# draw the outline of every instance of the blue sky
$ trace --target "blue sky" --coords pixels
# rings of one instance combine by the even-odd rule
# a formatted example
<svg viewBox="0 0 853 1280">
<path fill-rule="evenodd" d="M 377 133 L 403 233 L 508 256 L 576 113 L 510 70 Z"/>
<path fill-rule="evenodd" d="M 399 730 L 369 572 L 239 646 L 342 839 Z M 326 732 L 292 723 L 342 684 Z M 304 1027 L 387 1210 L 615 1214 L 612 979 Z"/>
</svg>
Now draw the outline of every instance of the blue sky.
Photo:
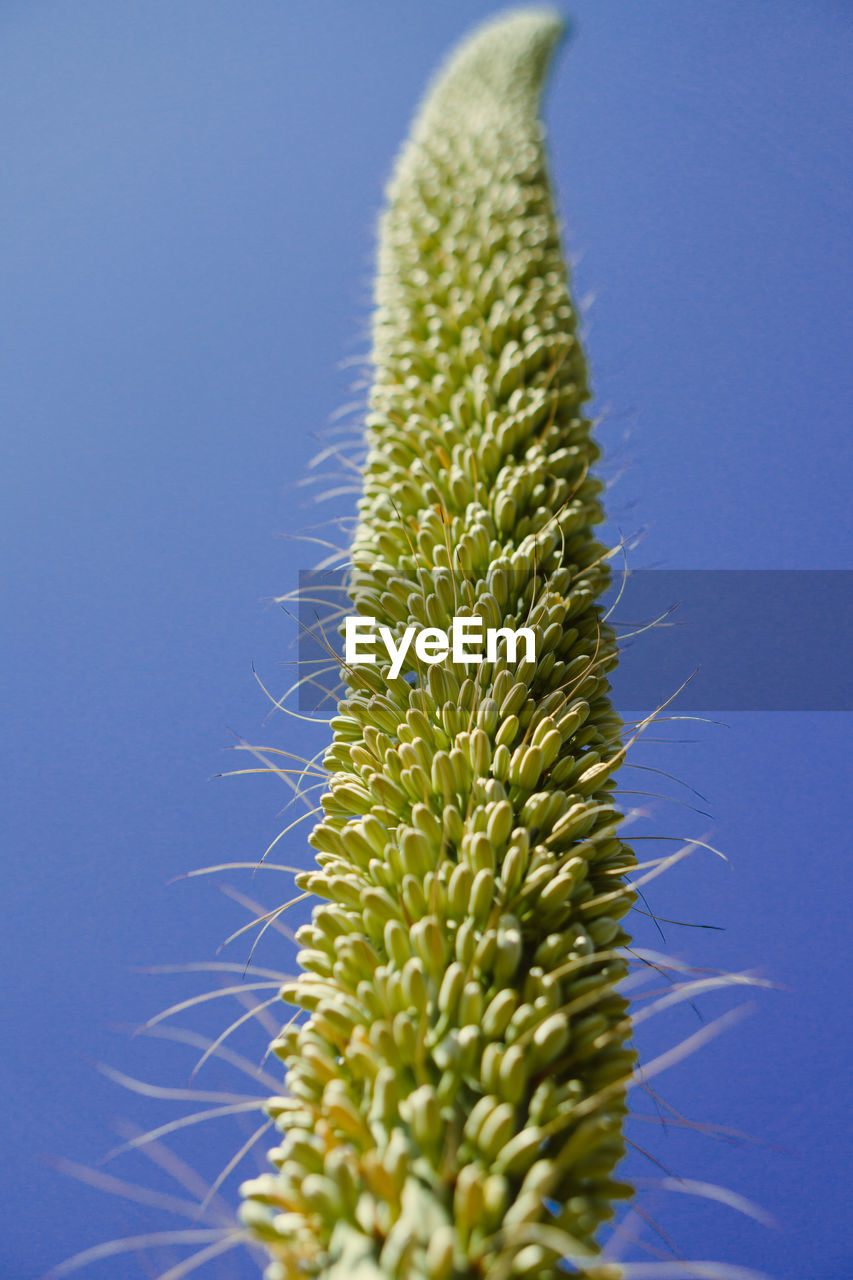
<svg viewBox="0 0 853 1280">
<path fill-rule="evenodd" d="M 184 1105 L 135 1098 L 96 1073 L 97 1060 L 161 1084 L 185 1088 L 194 1059 L 191 1048 L 116 1032 L 209 985 L 206 975 L 150 977 L 136 967 L 208 959 L 248 915 L 211 880 L 167 883 L 194 866 L 256 859 L 282 826 L 283 787 L 272 777 L 209 781 L 246 761 L 223 752 L 238 736 L 298 751 L 321 746 L 322 730 L 273 717 L 251 669 L 280 694 L 293 652 L 290 620 L 267 602 L 292 587 L 313 554 L 292 536 L 351 507 L 346 495 L 322 506 L 297 485 L 332 414 L 361 394 L 376 217 L 390 166 L 427 76 L 465 28 L 500 8 L 489 3 L 345 1 L 7 2 L 0 9 L 3 199 L 0 376 L 7 461 L 3 478 L 5 868 L 3 958 L 4 1227 L 0 1271 L 27 1280 L 87 1244 L 177 1221 L 62 1177 L 47 1163 L 55 1156 L 92 1164 L 116 1143 L 116 1119 L 152 1126 L 184 1113 Z M 586 322 L 614 537 L 643 530 L 633 563 L 658 568 L 850 568 L 850 145 L 853 14 L 840 1 L 576 0 L 577 35 L 557 66 L 546 109 L 556 186 Z M 837 1280 L 850 1266 L 844 1144 L 849 1141 L 849 1031 L 842 1004 L 849 974 L 849 715 L 739 712 L 644 747 L 637 762 L 675 774 L 706 797 L 666 784 L 714 818 L 658 804 L 647 829 L 711 837 L 733 864 L 701 856 L 654 884 L 653 908 L 663 916 L 723 926 L 724 932 L 664 926 L 669 950 L 714 968 L 757 968 L 780 988 L 757 996 L 752 1016 L 659 1082 L 667 1101 L 693 1118 L 745 1131 L 757 1141 L 733 1144 L 640 1121 L 631 1136 L 676 1174 L 726 1185 L 758 1202 L 781 1223 L 774 1231 L 691 1197 L 651 1191 L 648 1210 L 685 1255 L 761 1266 L 780 1280 Z M 239 1140 L 223 1121 L 178 1147 L 210 1181 Z M 103 1170 L 156 1187 L 170 1182 L 152 1162 L 120 1158 Z M 648 1035 L 649 1054 L 697 1028 L 686 1011 Z M 270 906 L 281 898 L 275 883 L 233 874 L 230 884 Z M 266 937 L 257 957 L 273 969 L 292 961 L 282 939 Z M 253 1276 L 252 1264 L 234 1254 L 202 1275 Z M 198 1088 L 236 1088 L 225 1068 L 205 1067 Z M 291 835 L 283 860 L 307 862 L 304 824 Z M 132 1262 L 104 1264 L 91 1275 L 151 1275 Z M 221 1029 L 225 999 L 192 1026 Z M 244 1051 L 259 1058 L 265 1033 L 249 1028 Z M 661 1170 L 635 1153 L 634 1172 L 656 1178 Z M 219 957 L 246 960 L 245 937 Z"/>
</svg>

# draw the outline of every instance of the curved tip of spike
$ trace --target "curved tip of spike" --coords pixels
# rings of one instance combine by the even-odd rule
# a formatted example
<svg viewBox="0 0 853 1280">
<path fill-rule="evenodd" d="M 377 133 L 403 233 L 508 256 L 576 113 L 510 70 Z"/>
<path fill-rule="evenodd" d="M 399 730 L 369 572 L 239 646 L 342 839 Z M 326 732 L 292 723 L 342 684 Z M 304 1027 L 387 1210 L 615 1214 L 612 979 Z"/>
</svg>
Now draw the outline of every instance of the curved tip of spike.
<svg viewBox="0 0 853 1280">
<path fill-rule="evenodd" d="M 492 111 L 496 101 L 535 111 L 554 50 L 568 32 L 569 26 L 566 19 L 558 10 L 548 7 L 512 8 L 493 17 L 477 27 L 458 44 L 428 93 L 422 114 L 428 116 L 435 112 L 467 113 L 490 102 Z"/>
<path fill-rule="evenodd" d="M 567 34 L 569 29 L 567 19 L 557 9 L 549 7 L 523 7 L 506 10 L 474 28 L 451 56 L 449 68 L 458 63 L 465 63 L 473 70 L 487 71 L 490 61 L 505 74 L 511 69 L 529 79 L 532 84 L 541 84 L 554 49 Z"/>
</svg>

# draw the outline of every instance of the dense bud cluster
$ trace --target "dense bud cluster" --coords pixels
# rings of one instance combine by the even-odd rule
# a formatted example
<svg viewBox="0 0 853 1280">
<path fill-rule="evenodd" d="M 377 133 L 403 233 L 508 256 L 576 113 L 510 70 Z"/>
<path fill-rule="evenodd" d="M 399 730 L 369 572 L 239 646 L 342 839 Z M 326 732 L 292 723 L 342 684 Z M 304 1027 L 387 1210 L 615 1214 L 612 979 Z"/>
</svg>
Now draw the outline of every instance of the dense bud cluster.
<svg viewBox="0 0 853 1280">
<path fill-rule="evenodd" d="M 382 664 L 351 670 L 325 763 L 330 775 L 322 820 L 311 836 L 318 866 L 297 881 L 324 901 L 299 933 L 301 975 L 282 995 L 308 1015 L 288 1026 L 273 1047 L 287 1065 L 287 1095 L 270 1104 L 282 1141 L 270 1154 L 275 1171 L 244 1185 L 243 1221 L 270 1252 L 272 1280 L 309 1276 L 454 1280 L 479 1276 L 557 1278 L 562 1257 L 592 1278 L 620 1274 L 596 1259 L 595 1233 L 628 1188 L 611 1177 L 622 1152 L 625 1092 L 634 1068 L 626 1001 L 615 986 L 625 975 L 623 918 L 634 900 L 623 879 L 635 860 L 620 838 L 611 777 L 621 758 L 621 724 L 607 696 L 616 643 L 596 604 L 607 581 L 606 553 L 592 532 L 601 515 L 599 482 L 588 473 L 598 453 L 582 408 L 590 393 L 546 173 L 537 100 L 559 27 L 553 15 L 526 12 L 492 23 L 463 45 L 429 94 L 395 172 L 381 229 L 367 461 L 350 577 L 352 609 L 400 633 L 410 624 L 447 629 L 453 616 L 479 616 L 488 628 L 530 626 L 536 637 L 534 661 L 434 665 L 421 670 L 413 650 L 397 678 Z"/>
</svg>

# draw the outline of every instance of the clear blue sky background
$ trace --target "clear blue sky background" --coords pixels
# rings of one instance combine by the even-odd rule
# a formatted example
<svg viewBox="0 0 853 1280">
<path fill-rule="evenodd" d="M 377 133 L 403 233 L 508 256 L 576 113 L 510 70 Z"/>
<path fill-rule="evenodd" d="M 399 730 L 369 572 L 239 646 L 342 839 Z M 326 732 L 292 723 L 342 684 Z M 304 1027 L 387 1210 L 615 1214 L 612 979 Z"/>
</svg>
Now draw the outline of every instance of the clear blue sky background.
<svg viewBox="0 0 853 1280">
<path fill-rule="evenodd" d="M 279 829 L 285 791 L 276 779 L 206 780 L 246 760 L 223 754 L 233 732 L 274 746 L 317 750 L 322 733 L 268 714 L 251 666 L 280 694 L 294 632 L 286 616 L 262 601 L 292 587 L 311 550 L 282 538 L 349 508 L 350 498 L 315 507 L 311 489 L 296 488 L 331 413 L 353 398 L 354 361 L 365 352 L 375 221 L 388 170 L 425 80 L 458 34 L 499 6 L 476 2 L 135 0 L 4 0 L 0 12 L 2 336 L 4 692 L 2 766 L 5 816 L 2 950 L 3 1276 L 32 1280 L 61 1258 L 100 1240 L 178 1221 L 61 1177 L 44 1158 L 94 1162 L 114 1144 L 117 1118 L 151 1126 L 185 1113 L 186 1104 L 136 1099 L 95 1073 L 97 1059 L 165 1085 L 185 1086 L 195 1055 L 188 1048 L 115 1032 L 210 984 L 205 975 L 145 977 L 134 966 L 206 959 L 248 916 L 210 880 L 166 884 L 191 866 L 257 858 Z M 551 147 L 609 459 L 613 530 L 646 529 L 633 563 L 674 568 L 851 568 L 850 443 L 851 8 L 839 0 L 576 0 L 577 39 L 559 64 L 546 105 Z M 649 887 L 661 915 L 724 926 L 724 933 L 665 926 L 669 950 L 715 968 L 756 967 L 782 987 L 757 997 L 753 1015 L 658 1083 L 667 1100 L 693 1118 L 746 1131 L 758 1141 L 734 1145 L 638 1121 L 631 1137 L 677 1174 L 724 1184 L 757 1201 L 781 1223 L 769 1231 L 717 1205 L 654 1190 L 643 1203 L 684 1254 L 761 1266 L 780 1280 L 837 1280 L 850 1273 L 849 1214 L 849 719 L 842 714 L 727 715 L 728 727 L 687 726 L 692 743 L 647 744 L 637 761 L 676 773 L 708 799 L 666 784 L 714 818 L 659 804 L 646 829 L 711 838 L 731 856 L 731 869 L 708 854 Z M 238 1130 L 221 1121 L 176 1146 L 210 1181 L 234 1149 Z M 175 1184 L 142 1157 L 118 1159 L 104 1170 L 157 1187 Z M 230 883 L 271 906 L 289 881 L 234 873 Z M 646 1036 L 649 1054 L 697 1029 L 687 1011 Z M 307 863 L 304 824 L 280 845 L 282 861 Z M 201 1274 L 238 1278 L 257 1271 L 236 1254 Z M 131 1260 L 102 1264 L 93 1276 L 156 1275 Z M 266 936 L 259 963 L 288 965 L 283 939 Z M 236 1088 L 239 1076 L 205 1067 L 197 1087 Z M 219 1029 L 233 1003 L 223 999 L 191 1025 Z M 251 1028 L 242 1045 L 257 1060 L 266 1035 Z M 626 785 L 656 791 L 655 775 L 626 773 Z M 634 1172 L 654 1179 L 659 1167 L 634 1155 Z M 245 937 L 222 956 L 246 959 Z"/>
</svg>

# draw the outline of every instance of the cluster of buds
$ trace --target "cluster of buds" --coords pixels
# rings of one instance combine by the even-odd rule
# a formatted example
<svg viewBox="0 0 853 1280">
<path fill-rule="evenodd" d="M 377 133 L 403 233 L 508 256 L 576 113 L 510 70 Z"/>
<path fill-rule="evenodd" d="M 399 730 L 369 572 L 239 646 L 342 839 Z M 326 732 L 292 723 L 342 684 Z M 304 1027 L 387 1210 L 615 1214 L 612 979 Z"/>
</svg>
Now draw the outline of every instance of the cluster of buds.
<svg viewBox="0 0 853 1280">
<path fill-rule="evenodd" d="M 588 471 L 598 455 L 583 408 L 590 395 L 545 166 L 538 96 L 560 25 L 553 15 L 525 11 L 491 23 L 463 45 L 433 85 L 397 165 L 381 227 L 367 457 L 348 585 L 353 615 L 378 621 L 401 660 L 351 666 L 324 763 L 330 778 L 312 840 L 317 866 L 296 881 L 323 900 L 299 934 L 301 974 L 281 994 L 302 1013 L 273 1045 L 287 1066 L 286 1095 L 269 1104 L 282 1140 L 269 1154 L 275 1171 L 244 1184 L 243 1222 L 270 1253 L 269 1280 L 321 1275 L 332 1280 L 459 1280 L 524 1276 L 556 1280 L 566 1261 L 588 1278 L 618 1275 L 598 1254 L 596 1231 L 631 1188 L 612 1177 L 622 1153 L 626 1090 L 635 1066 L 626 1001 L 617 988 L 627 971 L 622 920 L 635 899 L 624 878 L 636 862 L 620 838 L 613 775 L 622 758 L 622 725 L 607 695 L 617 645 L 597 603 L 608 580 L 607 553 L 593 533 L 602 516 L 599 482 Z M 453 648 L 428 664 L 400 640 L 410 627 L 449 631 L 458 618 L 474 618 L 500 638 L 478 663 L 454 661 Z M 499 632 L 521 628 L 534 638 L 516 654 Z"/>
</svg>

